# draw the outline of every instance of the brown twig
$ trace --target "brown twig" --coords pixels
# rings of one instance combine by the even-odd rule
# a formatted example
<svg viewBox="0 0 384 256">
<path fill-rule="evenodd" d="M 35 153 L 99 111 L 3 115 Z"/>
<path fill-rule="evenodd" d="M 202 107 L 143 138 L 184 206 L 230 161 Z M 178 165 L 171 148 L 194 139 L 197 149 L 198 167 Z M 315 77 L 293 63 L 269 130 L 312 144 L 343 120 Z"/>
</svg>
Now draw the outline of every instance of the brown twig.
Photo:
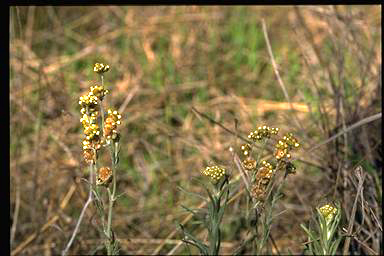
<svg viewBox="0 0 384 256">
<path fill-rule="evenodd" d="M 365 171 L 364 173 L 362 169 L 360 166 L 355 169 L 355 175 L 357 178 L 359 182 L 358 183 L 357 191 L 354 203 L 352 208 L 351 215 L 349 219 L 347 234 L 352 234 L 353 227 L 355 220 L 355 216 L 357 208 L 357 204 L 358 198 L 361 193 L 363 188 L 363 185 L 366 175 Z M 348 235 L 345 241 L 343 251 L 343 255 L 347 255 L 348 253 L 351 237 L 349 236 Z"/>
<path fill-rule="evenodd" d="M 19 253 L 30 243 L 37 237 L 37 235 L 45 231 L 59 219 L 59 215 L 57 214 L 51 218 L 39 231 L 32 234 L 17 247 L 11 253 L 12 256 L 16 255 Z M 62 202 L 60 205 L 60 210 L 63 210 L 67 206 L 70 199 L 75 191 L 76 187 L 74 183 L 69 189 Z"/>
<path fill-rule="evenodd" d="M 262 26 L 265 40 L 267 47 L 268 52 L 270 57 L 274 72 L 276 76 L 278 82 L 284 94 L 286 100 L 289 104 L 294 117 L 296 124 L 299 127 L 303 130 L 304 129 L 298 119 L 296 115 L 294 114 L 293 109 L 294 109 L 290 99 L 285 85 L 280 75 L 279 70 L 274 57 L 270 43 L 267 31 L 266 24 L 264 19 L 262 19 Z"/>
<path fill-rule="evenodd" d="M 93 193 L 92 189 L 94 172 L 94 165 L 92 164 L 90 164 L 90 168 L 89 173 L 90 171 L 89 178 L 89 182 L 90 184 L 89 189 L 89 193 L 88 198 L 85 204 L 84 205 L 77 222 L 74 230 L 70 239 L 66 245 L 65 249 L 62 251 L 62 255 L 66 255 L 76 236 L 83 218 L 86 210 L 91 202 L 93 201 Z"/>
<path fill-rule="evenodd" d="M 16 177 L 16 192 L 15 207 L 13 217 L 13 221 L 11 229 L 10 242 L 12 247 L 17 227 L 18 218 L 19 214 L 20 204 L 20 183 L 18 175 Z"/>
<path fill-rule="evenodd" d="M 375 114 L 365 118 L 357 122 L 345 129 L 336 134 L 324 141 L 312 147 L 308 150 L 307 149 L 307 153 L 311 153 L 311 152 L 328 143 L 334 140 L 345 133 L 346 133 L 356 128 L 368 123 L 372 122 L 381 118 L 382 116 L 382 112 Z"/>
<path fill-rule="evenodd" d="M 198 111 L 196 108 L 192 107 L 192 111 L 205 118 L 209 120 L 210 122 L 219 126 L 226 131 L 231 134 L 239 138 L 245 142 L 251 144 L 252 144 L 252 142 L 244 137 L 238 134 L 227 128 L 220 123 L 216 121 L 204 113 Z"/>
</svg>

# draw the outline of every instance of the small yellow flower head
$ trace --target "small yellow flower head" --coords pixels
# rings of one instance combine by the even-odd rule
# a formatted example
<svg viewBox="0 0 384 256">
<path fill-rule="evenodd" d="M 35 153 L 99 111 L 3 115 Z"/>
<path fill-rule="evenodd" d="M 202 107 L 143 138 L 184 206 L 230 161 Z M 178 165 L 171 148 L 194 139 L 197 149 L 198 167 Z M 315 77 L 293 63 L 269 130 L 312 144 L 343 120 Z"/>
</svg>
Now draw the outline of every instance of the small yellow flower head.
<svg viewBox="0 0 384 256">
<path fill-rule="evenodd" d="M 82 124 L 84 128 L 93 124 L 96 124 L 97 118 L 97 113 L 93 112 L 93 113 L 90 114 L 92 115 L 83 114 L 82 119 L 81 117 L 80 121 Z"/>
<path fill-rule="evenodd" d="M 273 170 L 273 168 L 272 164 L 271 164 L 268 162 L 264 160 L 264 162 L 263 160 L 261 164 L 263 164 L 261 165 L 267 168 L 269 170 Z"/>
<path fill-rule="evenodd" d="M 98 100 L 99 98 L 91 93 L 90 91 L 87 95 L 84 95 L 79 98 L 79 103 L 82 107 L 83 108 L 87 108 L 88 106 L 88 109 L 95 109 L 98 103 Z"/>
<path fill-rule="evenodd" d="M 331 220 L 332 220 L 336 213 L 337 213 L 338 209 L 330 204 L 327 204 L 319 208 L 320 213 L 322 214 L 328 224 Z"/>
<path fill-rule="evenodd" d="M 116 110 L 108 109 L 108 113 L 106 118 L 104 122 L 104 128 L 103 133 L 106 139 L 107 143 L 110 143 L 111 140 L 117 140 L 119 137 L 117 130 L 117 126 L 121 124 L 121 115 Z"/>
<path fill-rule="evenodd" d="M 244 155 L 244 156 L 248 156 L 250 154 L 251 150 L 251 146 L 249 144 L 245 144 L 241 146 L 241 149 Z"/>
<path fill-rule="evenodd" d="M 263 125 L 265 126 L 259 126 L 256 131 L 251 132 L 248 136 L 248 138 L 253 140 L 254 142 L 259 141 L 264 138 L 270 138 L 272 134 L 273 135 L 277 135 L 277 134 L 279 130 L 278 128 L 273 128 Z"/>
<path fill-rule="evenodd" d="M 218 166 L 209 166 L 211 167 L 206 167 L 205 169 L 201 171 L 204 175 L 209 177 L 214 181 L 218 181 L 221 177 L 225 175 L 225 169 Z"/>
<path fill-rule="evenodd" d="M 84 127 L 84 134 L 86 135 L 86 139 L 90 141 L 96 136 L 98 136 L 100 135 L 100 131 L 98 125 L 96 124 L 91 124 L 91 125 Z"/>
<path fill-rule="evenodd" d="M 91 86 L 90 89 L 89 95 L 93 95 L 100 99 L 101 100 L 103 100 L 104 96 L 108 94 L 109 90 L 103 88 L 105 87 L 98 85 L 100 86 L 96 85 L 95 86 Z"/>
<path fill-rule="evenodd" d="M 292 133 L 290 133 L 286 134 L 283 138 L 283 139 L 288 145 L 290 149 L 295 148 L 297 148 L 301 145 L 297 142 L 299 141 L 294 137 Z"/>
<path fill-rule="evenodd" d="M 271 134 L 276 135 L 278 134 L 279 128 L 271 128 Z"/>
<path fill-rule="evenodd" d="M 101 74 L 106 72 L 110 69 L 109 65 L 108 65 L 101 63 L 95 63 L 93 71 L 99 74 Z"/>
<path fill-rule="evenodd" d="M 257 164 L 256 160 L 255 160 L 251 158 L 246 158 L 248 159 L 245 159 L 242 163 L 245 169 L 249 171 L 254 170 L 256 167 L 256 162 Z"/>
<path fill-rule="evenodd" d="M 282 138 L 284 139 L 279 140 L 275 146 L 276 151 L 275 152 L 275 157 L 277 160 L 284 159 L 290 159 L 291 157 L 291 155 L 289 151 L 293 149 L 298 148 L 300 145 L 297 140 L 293 135 L 292 133 L 288 133 Z"/>
<path fill-rule="evenodd" d="M 84 151 L 89 150 L 91 150 L 92 149 L 91 144 L 91 142 L 89 140 L 85 139 L 84 138 L 82 145 L 83 143 L 83 149 Z"/>
</svg>

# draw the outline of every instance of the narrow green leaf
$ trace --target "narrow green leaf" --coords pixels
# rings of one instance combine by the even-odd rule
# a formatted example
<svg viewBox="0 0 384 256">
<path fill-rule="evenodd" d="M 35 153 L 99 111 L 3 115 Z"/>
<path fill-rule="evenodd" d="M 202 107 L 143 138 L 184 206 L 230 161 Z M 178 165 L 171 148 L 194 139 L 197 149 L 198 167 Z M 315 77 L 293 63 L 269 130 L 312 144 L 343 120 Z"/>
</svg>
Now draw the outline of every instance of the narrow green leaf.
<svg viewBox="0 0 384 256">
<path fill-rule="evenodd" d="M 330 255 L 336 255 L 337 251 L 338 248 L 341 241 L 343 237 L 341 236 L 337 238 L 332 244 L 329 251 Z"/>
<path fill-rule="evenodd" d="M 195 244 L 194 244 L 189 241 L 189 242 L 198 248 L 204 255 L 208 255 L 208 246 L 207 246 L 201 242 L 201 241 L 196 238 L 191 234 L 189 232 L 185 231 L 184 227 L 180 224 L 180 228 L 181 227 L 184 234 L 188 239 L 192 240 Z"/>
<path fill-rule="evenodd" d="M 203 200 L 204 201 L 208 201 L 206 198 L 197 193 L 193 192 L 187 191 L 181 187 L 179 186 L 177 186 L 178 189 L 183 192 L 189 195 L 191 195 L 199 198 Z"/>
</svg>

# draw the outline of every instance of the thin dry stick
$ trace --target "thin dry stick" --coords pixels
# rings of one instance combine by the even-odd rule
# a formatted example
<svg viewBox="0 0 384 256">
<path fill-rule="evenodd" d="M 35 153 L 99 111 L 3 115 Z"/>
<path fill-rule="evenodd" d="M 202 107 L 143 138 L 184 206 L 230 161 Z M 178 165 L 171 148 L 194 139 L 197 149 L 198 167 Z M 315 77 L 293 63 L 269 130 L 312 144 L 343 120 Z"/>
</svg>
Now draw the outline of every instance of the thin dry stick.
<svg viewBox="0 0 384 256">
<path fill-rule="evenodd" d="M 85 204 L 84 205 L 78 220 L 76 226 L 70 239 L 64 250 L 62 252 L 62 256 L 66 255 L 70 247 L 71 246 L 78 231 L 86 210 L 91 202 L 92 202 L 93 198 L 92 183 L 93 185 L 93 164 L 90 164 L 90 175 L 89 179 L 90 185 L 89 195 L 87 200 Z"/>
<path fill-rule="evenodd" d="M 379 253 L 378 253 L 372 249 L 365 243 L 359 240 L 357 237 L 353 236 L 354 239 L 365 248 L 369 251 L 371 255 L 379 255 Z"/>
<path fill-rule="evenodd" d="M 198 111 L 196 108 L 192 107 L 191 109 L 196 113 L 201 116 L 207 119 L 211 122 L 219 126 L 226 131 L 231 134 L 247 143 L 252 144 L 252 141 L 249 140 L 235 132 L 227 128 L 220 123 L 216 121 L 210 117 L 203 113 Z"/>
<path fill-rule="evenodd" d="M 382 116 L 382 112 L 376 114 L 363 119 L 357 122 L 345 129 L 336 134 L 324 141 L 314 146 L 308 150 L 307 149 L 307 154 L 310 153 L 316 149 L 332 141 L 343 134 L 352 130 L 360 126 L 371 122 L 381 118 Z"/>
<path fill-rule="evenodd" d="M 248 175 L 247 175 L 242 167 L 241 161 L 237 154 L 236 155 L 233 151 L 233 160 L 235 163 L 239 171 L 244 182 L 246 186 L 246 188 L 249 194 L 250 194 L 250 185 L 248 181 L 249 179 Z"/>
<path fill-rule="evenodd" d="M 361 167 L 359 167 L 355 169 L 355 174 L 359 181 L 356 195 L 354 203 L 352 209 L 351 215 L 349 221 L 348 227 L 347 234 L 352 234 L 353 227 L 355 219 L 355 213 L 356 215 L 358 196 L 360 195 L 363 188 L 364 178 L 365 180 L 366 175 L 365 171 L 364 173 Z M 343 255 L 347 255 L 348 253 L 351 237 L 352 236 L 348 236 L 345 241 L 343 251 Z"/>
<path fill-rule="evenodd" d="M 125 109 L 134 96 L 139 90 L 140 87 L 138 85 L 134 87 L 131 91 L 126 97 L 126 98 L 121 106 L 118 111 L 120 112 L 118 113 L 123 113 Z"/>
<path fill-rule="evenodd" d="M 216 121 L 207 115 L 198 111 L 196 108 L 192 107 L 192 110 L 199 115 L 209 120 L 210 122 L 219 126 L 226 131 L 234 136 L 239 138 L 243 141 L 250 144 L 253 144 L 253 142 L 245 138 L 236 132 L 234 132 L 231 130 L 227 128 L 220 123 Z M 300 158 L 298 157 L 294 158 L 300 161 L 309 165 L 314 166 L 318 168 L 322 168 L 322 167 L 316 164 Z M 262 149 L 259 145 L 253 145 L 257 148 Z"/>
<path fill-rule="evenodd" d="M 13 217 L 13 221 L 11 230 L 11 234 L 10 241 L 12 247 L 17 227 L 17 223 L 19 214 L 20 202 L 20 186 L 19 177 L 16 177 L 16 192 L 15 207 Z"/>
<path fill-rule="evenodd" d="M 289 103 L 291 110 L 292 113 L 297 126 L 298 125 L 302 130 L 304 129 L 299 121 L 297 117 L 293 111 L 293 106 L 291 102 L 287 91 L 284 83 L 282 79 L 281 78 L 276 62 L 274 58 L 273 54 L 268 35 L 266 26 L 265 21 L 266 20 L 262 19 L 262 26 L 267 48 L 276 77 L 281 88 L 283 92 L 287 102 Z"/>
<path fill-rule="evenodd" d="M 40 230 L 39 232 L 35 232 L 32 234 L 23 242 L 16 248 L 11 252 L 11 256 L 17 255 L 19 253 L 31 242 L 37 237 L 38 233 L 41 233 L 45 231 L 49 227 L 55 223 L 59 218 L 59 216 L 57 214 L 49 220 Z M 72 186 L 71 186 L 63 200 L 61 204 L 60 205 L 60 209 L 62 210 L 66 207 L 76 188 L 76 186 L 74 185 Z"/>
</svg>

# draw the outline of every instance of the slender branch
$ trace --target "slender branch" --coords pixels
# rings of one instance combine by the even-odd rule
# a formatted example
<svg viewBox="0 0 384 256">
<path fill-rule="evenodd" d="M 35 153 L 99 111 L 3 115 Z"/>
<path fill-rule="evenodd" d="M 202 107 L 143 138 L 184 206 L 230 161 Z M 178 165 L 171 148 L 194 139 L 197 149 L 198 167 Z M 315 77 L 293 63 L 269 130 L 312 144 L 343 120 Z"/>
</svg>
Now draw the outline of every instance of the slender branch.
<svg viewBox="0 0 384 256">
<path fill-rule="evenodd" d="M 216 121 L 204 113 L 200 112 L 194 107 L 190 108 L 196 113 L 201 116 L 209 120 L 210 122 L 215 124 L 219 126 L 226 131 L 231 134 L 237 137 L 247 143 L 252 144 L 252 141 L 251 141 L 227 128 L 220 123 Z"/>
<path fill-rule="evenodd" d="M 376 114 L 363 119 L 355 123 L 347 128 L 343 129 L 343 130 L 324 141 L 307 150 L 307 153 L 309 153 L 330 142 L 334 140 L 338 137 L 358 127 L 363 125 L 374 121 L 381 118 L 382 116 L 382 112 Z"/>
<path fill-rule="evenodd" d="M 366 175 L 365 171 L 364 173 L 361 167 L 359 167 L 355 170 L 355 174 L 358 179 L 358 186 L 356 195 L 354 203 L 352 209 L 351 215 L 349 221 L 347 234 L 352 234 L 353 227 L 355 220 L 355 213 L 356 215 L 358 197 L 361 192 L 363 189 L 363 185 Z M 343 255 L 347 255 L 348 253 L 351 237 L 348 236 L 345 241 L 343 251 Z"/>
<path fill-rule="evenodd" d="M 91 202 L 92 202 L 93 198 L 92 186 L 93 182 L 93 174 L 94 168 L 92 162 L 90 165 L 90 175 L 89 179 L 90 183 L 89 184 L 90 186 L 88 199 L 84 205 L 78 220 L 75 228 L 72 234 L 71 238 L 65 248 L 62 252 L 62 256 L 65 256 L 67 253 L 74 240 L 79 229 L 80 225 L 82 221 L 86 210 Z"/>
<path fill-rule="evenodd" d="M 294 109 L 291 101 L 290 100 L 286 87 L 281 77 L 273 54 L 268 35 L 266 26 L 265 21 L 266 20 L 262 19 L 262 26 L 267 48 L 276 77 L 281 88 L 284 94 L 285 98 L 289 104 L 291 111 Z M 298 126 L 302 129 L 304 129 L 303 128 L 296 115 L 292 112 L 295 121 Z"/>
<path fill-rule="evenodd" d="M 20 205 L 20 186 L 19 179 L 20 178 L 16 177 L 16 192 L 15 207 L 13 217 L 13 221 L 11 230 L 11 234 L 10 241 L 11 245 L 13 245 L 15 234 L 17 229 L 17 225 L 19 213 Z"/>
</svg>

